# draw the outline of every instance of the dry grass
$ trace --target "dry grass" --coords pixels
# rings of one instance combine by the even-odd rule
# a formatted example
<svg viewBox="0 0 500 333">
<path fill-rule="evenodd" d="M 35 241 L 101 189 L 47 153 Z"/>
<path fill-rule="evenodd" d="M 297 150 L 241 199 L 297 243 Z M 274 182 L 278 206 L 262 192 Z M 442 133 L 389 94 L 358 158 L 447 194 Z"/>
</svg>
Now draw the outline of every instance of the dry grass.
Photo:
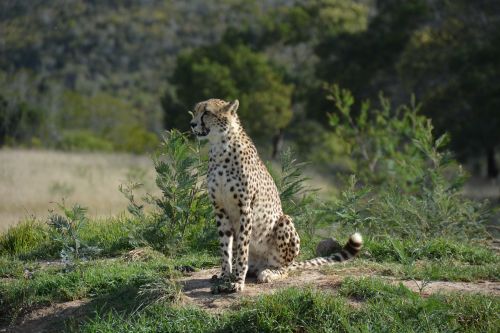
<svg viewBox="0 0 500 333">
<path fill-rule="evenodd" d="M 145 184 L 145 188 L 149 191 L 154 191 L 154 170 L 150 158 L 146 156 L 137 156 L 126 154 L 81 153 L 70 153 L 53 151 L 33 150 L 18 150 L 2 149 L 0 153 L 0 231 L 28 216 L 46 217 L 49 209 L 55 208 L 54 202 L 60 202 L 63 197 L 69 205 L 75 202 L 89 208 L 88 215 L 92 217 L 114 215 L 125 210 L 127 201 L 119 191 L 118 186 L 130 180 L 138 181 Z"/>
<path fill-rule="evenodd" d="M 48 215 L 48 210 L 55 207 L 54 202 L 60 202 L 63 197 L 68 204 L 77 203 L 89 208 L 89 217 L 108 216 L 116 215 L 126 209 L 127 201 L 118 190 L 118 186 L 132 180 L 145 184 L 145 190 L 152 192 L 157 191 L 154 184 L 155 176 L 151 159 L 147 156 L 140 156 L 117 153 L 74 153 L 40 150 L 0 149 L 0 231 L 5 230 L 8 226 L 28 217 L 33 216 L 44 218 Z M 498 182 L 481 182 L 476 179 L 471 179 L 465 187 L 465 195 L 474 198 L 482 198 L 487 197 L 493 199 L 500 197 Z M 333 179 L 316 173 L 307 168 L 306 173 L 311 179 L 307 183 L 313 188 L 320 189 L 319 195 L 324 198 L 337 194 Z M 277 164 L 273 163 L 274 168 L 280 168 Z"/>
</svg>

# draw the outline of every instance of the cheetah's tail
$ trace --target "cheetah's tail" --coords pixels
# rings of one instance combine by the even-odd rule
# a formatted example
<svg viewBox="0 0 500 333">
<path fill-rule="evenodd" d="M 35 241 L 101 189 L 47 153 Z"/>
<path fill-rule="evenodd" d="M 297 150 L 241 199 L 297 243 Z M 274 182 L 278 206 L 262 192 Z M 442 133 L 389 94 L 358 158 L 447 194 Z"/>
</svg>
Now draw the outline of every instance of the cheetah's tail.
<svg viewBox="0 0 500 333">
<path fill-rule="evenodd" d="M 288 268 L 291 270 L 302 268 L 308 268 L 315 267 L 338 262 L 342 262 L 352 258 L 356 256 L 360 251 L 362 247 L 363 242 L 361 234 L 357 233 L 353 233 L 350 237 L 348 241 L 341 251 L 330 255 L 326 257 L 319 257 L 305 261 L 292 263 Z"/>
</svg>

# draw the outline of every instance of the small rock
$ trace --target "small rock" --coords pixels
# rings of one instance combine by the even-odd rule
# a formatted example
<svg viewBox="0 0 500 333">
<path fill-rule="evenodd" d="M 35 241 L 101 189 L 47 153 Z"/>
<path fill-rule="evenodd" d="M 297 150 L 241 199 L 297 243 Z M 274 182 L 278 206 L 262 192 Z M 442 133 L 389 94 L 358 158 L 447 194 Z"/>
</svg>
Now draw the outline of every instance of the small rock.
<svg viewBox="0 0 500 333">
<path fill-rule="evenodd" d="M 25 268 L 23 274 L 24 278 L 27 279 L 32 279 L 33 277 L 33 272 L 31 271 L 27 268 Z"/>
<path fill-rule="evenodd" d="M 340 245 L 338 241 L 332 238 L 328 238 L 319 242 L 316 249 L 316 255 L 321 257 L 328 256 L 334 253 L 340 252 L 342 250 L 342 246 Z"/>
<path fill-rule="evenodd" d="M 179 271 L 183 273 L 192 273 L 196 271 L 197 270 L 193 267 L 188 265 L 184 265 L 180 266 L 175 266 L 174 269 Z"/>
</svg>

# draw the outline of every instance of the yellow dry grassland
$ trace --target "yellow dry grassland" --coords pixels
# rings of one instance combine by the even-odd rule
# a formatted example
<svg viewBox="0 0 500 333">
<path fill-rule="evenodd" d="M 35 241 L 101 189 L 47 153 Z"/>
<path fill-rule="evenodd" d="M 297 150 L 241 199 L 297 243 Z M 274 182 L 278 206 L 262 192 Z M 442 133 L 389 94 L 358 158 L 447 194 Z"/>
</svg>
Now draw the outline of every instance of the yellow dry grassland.
<svg viewBox="0 0 500 333">
<path fill-rule="evenodd" d="M 54 202 L 60 202 L 64 198 L 68 206 L 77 203 L 88 208 L 88 217 L 109 216 L 115 215 L 126 210 L 127 201 L 118 189 L 119 185 L 132 181 L 144 183 L 147 191 L 154 192 L 154 171 L 150 156 L 136 156 L 128 154 L 80 153 L 72 153 L 55 151 L 37 150 L 2 149 L 0 153 L 0 231 L 5 230 L 8 226 L 28 217 L 46 218 L 50 209 L 58 208 Z"/>
</svg>

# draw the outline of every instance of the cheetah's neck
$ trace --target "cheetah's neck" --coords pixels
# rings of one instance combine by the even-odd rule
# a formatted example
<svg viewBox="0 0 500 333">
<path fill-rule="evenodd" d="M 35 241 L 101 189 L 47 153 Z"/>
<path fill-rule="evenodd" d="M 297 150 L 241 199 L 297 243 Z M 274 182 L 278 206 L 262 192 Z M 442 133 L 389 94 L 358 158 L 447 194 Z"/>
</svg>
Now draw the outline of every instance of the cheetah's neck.
<svg viewBox="0 0 500 333">
<path fill-rule="evenodd" d="M 239 154 L 242 150 L 250 148 L 256 151 L 255 147 L 253 143 L 242 127 L 238 122 L 228 130 L 226 134 L 210 140 L 210 149 L 209 156 L 212 161 L 219 161 L 225 159 L 229 157 L 234 156 L 235 153 Z"/>
</svg>

